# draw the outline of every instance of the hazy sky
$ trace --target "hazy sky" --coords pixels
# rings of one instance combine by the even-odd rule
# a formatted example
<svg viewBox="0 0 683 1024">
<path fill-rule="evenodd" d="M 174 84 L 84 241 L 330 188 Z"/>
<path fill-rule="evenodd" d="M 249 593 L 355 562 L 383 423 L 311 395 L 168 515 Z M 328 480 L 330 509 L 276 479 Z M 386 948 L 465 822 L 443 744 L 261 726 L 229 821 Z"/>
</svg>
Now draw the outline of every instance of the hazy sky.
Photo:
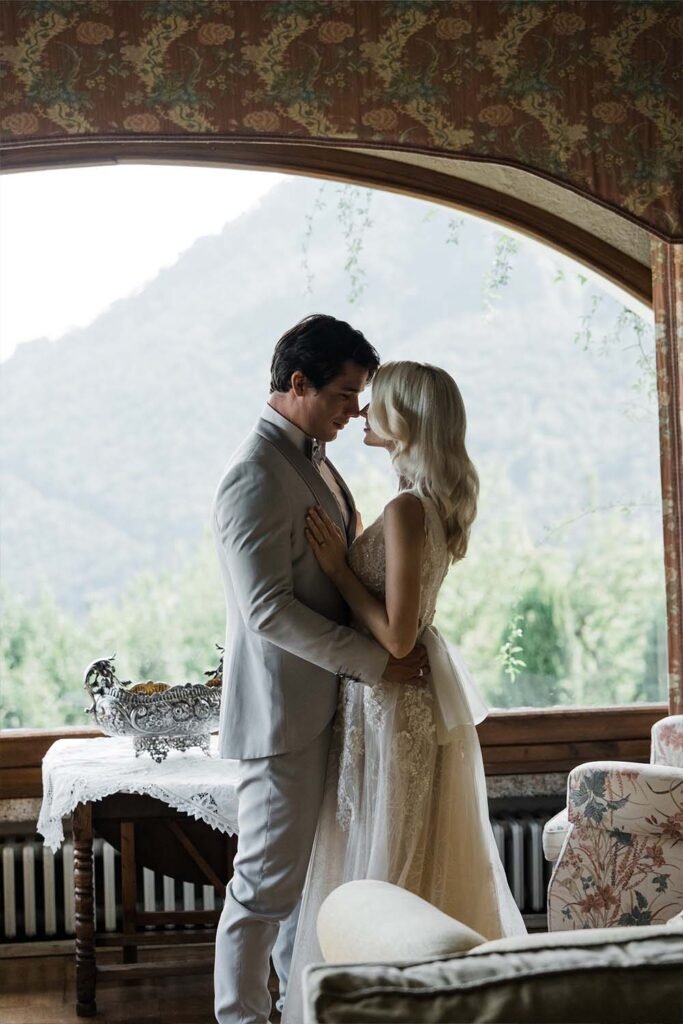
<svg viewBox="0 0 683 1024">
<path fill-rule="evenodd" d="M 220 232 L 224 224 L 252 206 L 283 177 L 279 174 L 208 167 L 146 166 L 128 165 L 67 169 L 10 174 L 0 177 L 0 359 L 7 359 L 18 343 L 40 337 L 57 338 L 70 328 L 87 325 L 113 301 L 134 291 L 153 277 L 162 266 L 169 265 L 200 236 Z"/>
<path fill-rule="evenodd" d="M 160 268 L 170 264 L 200 236 L 220 232 L 225 223 L 256 204 L 284 175 L 208 167 L 124 165 L 28 172 L 0 176 L 0 360 L 7 359 L 19 343 L 41 337 L 56 339 L 73 327 L 84 327 L 115 300 L 133 292 L 155 276 Z M 649 310 L 588 270 L 585 274 L 641 314 L 650 317 Z M 546 249 L 556 263 L 563 263 L 562 257 Z"/>
</svg>

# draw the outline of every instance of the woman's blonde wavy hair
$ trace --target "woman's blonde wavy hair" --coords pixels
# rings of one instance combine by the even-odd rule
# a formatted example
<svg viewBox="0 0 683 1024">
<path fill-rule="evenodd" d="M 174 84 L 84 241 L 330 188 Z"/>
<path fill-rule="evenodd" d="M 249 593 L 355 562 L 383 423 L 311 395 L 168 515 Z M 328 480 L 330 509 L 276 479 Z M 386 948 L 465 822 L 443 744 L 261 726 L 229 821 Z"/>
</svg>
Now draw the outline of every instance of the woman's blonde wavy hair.
<svg viewBox="0 0 683 1024">
<path fill-rule="evenodd" d="M 440 512 L 445 530 L 448 549 L 453 562 L 463 559 L 467 551 L 471 527 L 476 516 L 479 487 L 479 477 L 465 447 L 466 415 L 463 400 L 455 381 L 445 370 L 429 364 L 407 361 L 396 361 L 382 364 L 373 379 L 368 421 L 373 432 L 392 445 L 390 452 L 393 464 L 400 478 L 402 489 L 415 488 L 419 493 L 432 499 Z"/>
</svg>

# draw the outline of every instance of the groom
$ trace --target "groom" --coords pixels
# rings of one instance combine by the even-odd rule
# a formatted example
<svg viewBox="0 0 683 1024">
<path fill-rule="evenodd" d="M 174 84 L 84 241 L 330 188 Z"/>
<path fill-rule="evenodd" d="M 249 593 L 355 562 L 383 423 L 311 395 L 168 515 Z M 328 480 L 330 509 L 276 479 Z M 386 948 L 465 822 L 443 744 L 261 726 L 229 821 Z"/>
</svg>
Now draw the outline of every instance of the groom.
<svg viewBox="0 0 683 1024">
<path fill-rule="evenodd" d="M 280 979 L 280 1006 L 285 994 L 300 900 L 321 805 L 332 722 L 336 707 L 339 676 L 370 686 L 386 681 L 409 684 L 427 665 L 425 650 L 419 646 L 406 658 L 397 661 L 372 639 L 348 628 L 348 607 L 319 566 L 304 535 L 305 513 L 315 503 L 325 509 L 352 543 L 358 517 L 350 490 L 325 456 L 325 448 L 359 411 L 359 397 L 379 365 L 379 356 L 359 331 L 329 315 L 311 315 L 292 327 L 276 344 L 271 367 L 271 397 L 253 431 L 233 457 L 218 488 L 214 506 L 214 530 L 226 594 L 227 632 L 220 731 L 220 756 L 240 759 L 238 849 L 216 937 L 215 1011 L 218 1024 L 264 1024 L 272 1009 L 268 988 L 270 953 Z"/>
</svg>

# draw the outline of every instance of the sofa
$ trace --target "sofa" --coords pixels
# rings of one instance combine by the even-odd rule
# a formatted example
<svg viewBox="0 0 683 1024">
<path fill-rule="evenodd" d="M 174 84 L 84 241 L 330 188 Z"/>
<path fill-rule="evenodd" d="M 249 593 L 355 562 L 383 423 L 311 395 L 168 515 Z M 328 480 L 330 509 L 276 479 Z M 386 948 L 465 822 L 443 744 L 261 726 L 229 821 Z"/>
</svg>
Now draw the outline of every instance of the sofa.
<svg viewBox="0 0 683 1024">
<path fill-rule="evenodd" d="M 334 891 L 323 904 L 318 921 L 318 935 L 326 963 L 308 967 L 304 974 L 305 1024 L 362 1024 L 431 1022 L 509 1024 L 676 1024 L 683 1022 L 683 913 L 663 925 L 542 933 L 488 942 L 413 894 L 381 881 L 350 882 Z"/>
</svg>

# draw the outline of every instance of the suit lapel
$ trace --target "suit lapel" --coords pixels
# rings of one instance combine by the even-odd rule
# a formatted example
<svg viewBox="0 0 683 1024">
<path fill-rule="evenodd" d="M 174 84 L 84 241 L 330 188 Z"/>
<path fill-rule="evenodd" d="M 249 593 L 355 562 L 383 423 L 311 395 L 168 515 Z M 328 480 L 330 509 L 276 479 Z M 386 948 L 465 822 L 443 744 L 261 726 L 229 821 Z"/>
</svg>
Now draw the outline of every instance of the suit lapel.
<svg viewBox="0 0 683 1024">
<path fill-rule="evenodd" d="M 305 455 L 273 424 L 260 418 L 254 430 L 258 435 L 273 445 L 292 466 L 310 489 L 316 501 L 339 527 L 346 535 L 345 525 L 337 501 L 319 473 Z"/>
<path fill-rule="evenodd" d="M 357 511 L 353 496 L 350 490 L 347 486 L 343 478 L 331 461 L 326 457 L 325 462 L 335 479 L 347 502 L 350 514 L 348 527 L 346 531 L 349 545 L 354 541 L 356 535 L 357 523 Z"/>
</svg>

